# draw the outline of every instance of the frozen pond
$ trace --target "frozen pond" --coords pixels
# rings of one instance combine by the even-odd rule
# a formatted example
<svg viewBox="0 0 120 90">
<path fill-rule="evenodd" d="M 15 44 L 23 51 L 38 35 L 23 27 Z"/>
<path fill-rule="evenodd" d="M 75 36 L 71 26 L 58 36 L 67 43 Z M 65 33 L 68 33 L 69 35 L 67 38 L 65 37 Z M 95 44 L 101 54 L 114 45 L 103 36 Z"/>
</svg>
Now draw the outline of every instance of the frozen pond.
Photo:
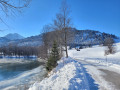
<svg viewBox="0 0 120 90">
<path fill-rule="evenodd" d="M 36 60 L 30 59 L 29 60 L 27 59 L 9 58 L 3 58 L 5 59 L 0 59 L 0 90 L 2 89 L 4 90 L 5 88 L 12 87 L 12 89 L 10 90 L 12 90 L 14 86 L 14 90 L 16 90 L 19 86 L 19 88 L 24 89 L 27 87 L 27 88 L 37 80 L 35 79 L 40 80 L 45 76 L 45 71 L 43 63 Z M 26 85 L 28 86 L 23 86 Z"/>
</svg>

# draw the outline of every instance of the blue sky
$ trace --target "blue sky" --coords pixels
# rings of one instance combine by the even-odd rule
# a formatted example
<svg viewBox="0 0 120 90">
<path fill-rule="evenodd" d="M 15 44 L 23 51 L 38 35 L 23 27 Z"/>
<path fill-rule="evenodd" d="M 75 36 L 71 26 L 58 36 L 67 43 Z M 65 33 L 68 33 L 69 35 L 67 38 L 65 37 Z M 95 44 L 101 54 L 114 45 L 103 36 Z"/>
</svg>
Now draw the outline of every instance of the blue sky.
<svg viewBox="0 0 120 90">
<path fill-rule="evenodd" d="M 120 36 L 120 0 L 67 0 L 68 3 L 71 9 L 71 14 L 72 22 L 74 27 L 80 30 L 86 29 L 97 30 L 101 32 L 104 32 L 117 35 L 118 36 Z M 0 21 L 0 29 L 1 29 L 5 30 L 1 32 L 0 35 L 1 36 L 3 36 L 9 33 L 18 33 L 25 37 L 32 36 L 40 34 L 42 29 L 44 25 L 51 23 L 54 19 L 57 12 L 58 14 L 61 3 L 62 0 L 32 0 L 32 1 L 29 6 L 29 7 L 24 9 L 22 14 L 20 14 L 16 16 L 12 16 L 4 19 L 9 26 L 8 27 L 2 23 Z"/>
</svg>

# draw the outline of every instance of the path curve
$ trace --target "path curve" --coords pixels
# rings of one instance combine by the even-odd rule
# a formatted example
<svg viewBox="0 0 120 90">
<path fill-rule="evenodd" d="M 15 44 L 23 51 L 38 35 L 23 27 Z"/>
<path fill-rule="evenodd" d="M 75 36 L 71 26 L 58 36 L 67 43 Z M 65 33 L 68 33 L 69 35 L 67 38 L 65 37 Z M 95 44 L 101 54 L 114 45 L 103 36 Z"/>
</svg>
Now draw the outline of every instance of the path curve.
<svg viewBox="0 0 120 90">
<path fill-rule="evenodd" d="M 78 61 L 82 64 L 83 64 L 83 68 L 84 66 L 88 71 L 91 70 L 90 72 L 91 72 L 93 73 L 88 73 L 90 74 L 92 74 L 90 75 L 95 77 L 92 78 L 97 77 L 97 80 L 96 81 L 98 80 L 98 83 L 101 78 L 98 77 L 93 75 L 96 75 L 94 74 L 95 72 L 92 72 L 92 70 L 89 68 L 92 67 L 97 68 L 95 69 L 101 72 L 105 74 L 102 74 L 101 76 L 111 87 L 112 88 L 108 87 L 110 88 L 105 88 L 101 86 L 100 85 L 101 88 L 99 89 L 104 90 L 120 90 L 120 74 L 111 70 L 111 71 L 104 68 L 102 68 L 107 66 L 102 65 L 104 66 L 101 65 L 92 63 L 87 61 L 76 59 Z M 108 66 L 107 68 L 109 68 Z"/>
</svg>

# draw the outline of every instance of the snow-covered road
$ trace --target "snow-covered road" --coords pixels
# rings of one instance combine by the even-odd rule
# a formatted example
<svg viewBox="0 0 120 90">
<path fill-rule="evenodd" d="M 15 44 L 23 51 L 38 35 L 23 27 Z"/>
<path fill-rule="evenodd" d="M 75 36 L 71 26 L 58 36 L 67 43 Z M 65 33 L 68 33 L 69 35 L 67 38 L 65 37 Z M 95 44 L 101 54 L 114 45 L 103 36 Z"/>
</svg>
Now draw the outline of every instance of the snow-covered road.
<svg viewBox="0 0 120 90">
<path fill-rule="evenodd" d="M 102 71 L 107 75 L 103 75 L 103 77 L 104 77 L 106 81 L 111 82 L 117 90 L 120 90 L 120 74 L 113 71 L 106 70 L 104 69 L 99 69 Z"/>
<path fill-rule="evenodd" d="M 77 50 L 73 48 L 74 49 L 68 50 L 68 52 L 69 56 L 80 62 L 80 63 L 83 64 L 84 69 L 85 68 L 95 81 L 95 83 L 99 85 L 99 89 L 102 90 L 120 90 L 120 43 L 115 43 L 114 46 L 116 49 L 116 53 L 107 55 L 108 56 L 103 55 L 105 54 L 106 47 L 104 46 L 97 45 L 90 48 L 84 48 L 79 50 L 81 51 L 77 51 Z"/>
<path fill-rule="evenodd" d="M 95 63 L 91 62 L 93 63 L 86 61 L 77 59 L 77 61 L 79 61 L 88 72 L 93 78 L 96 82 L 98 85 L 99 83 L 99 89 L 102 90 L 120 90 L 120 82 L 119 77 L 120 79 L 120 73 L 115 72 L 115 69 L 107 66 L 105 65 L 103 65 L 99 63 Z"/>
</svg>

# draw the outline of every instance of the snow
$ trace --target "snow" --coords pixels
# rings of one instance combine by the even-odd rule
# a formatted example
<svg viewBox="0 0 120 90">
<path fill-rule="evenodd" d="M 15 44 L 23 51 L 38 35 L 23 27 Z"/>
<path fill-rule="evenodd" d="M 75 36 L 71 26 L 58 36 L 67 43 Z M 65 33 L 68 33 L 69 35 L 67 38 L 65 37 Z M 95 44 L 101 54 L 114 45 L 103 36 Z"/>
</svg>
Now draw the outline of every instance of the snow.
<svg viewBox="0 0 120 90">
<path fill-rule="evenodd" d="M 98 86 L 87 72 L 86 70 L 81 63 L 76 60 L 73 59 L 69 57 L 70 58 L 63 58 L 58 62 L 58 66 L 51 71 L 48 75 L 48 77 L 47 77 L 40 82 L 37 82 L 32 85 L 29 89 L 30 90 L 81 90 L 79 89 L 84 90 L 89 90 L 93 88 L 93 86 L 95 90 L 99 89 L 98 88 L 97 86 Z"/>
<path fill-rule="evenodd" d="M 75 72 L 76 68 L 74 64 L 76 63 L 72 62 L 69 62 L 71 63 L 67 62 L 64 63 L 68 65 L 66 65 L 64 66 L 62 61 L 60 61 L 58 66 L 52 71 L 54 73 L 50 73 L 49 78 L 46 78 L 39 83 L 35 83 L 29 90 L 49 90 L 49 89 L 53 90 L 57 90 L 68 89 L 70 84 L 69 82 L 71 78 L 73 78 L 75 76 Z M 70 63 L 68 64 L 66 63 Z"/>
<path fill-rule="evenodd" d="M 102 72 L 100 69 L 106 70 L 113 71 L 120 74 L 120 69 L 119 71 L 120 65 L 120 43 L 116 43 L 114 46 L 116 47 L 116 52 L 115 54 L 111 54 L 107 56 L 107 60 L 106 62 L 106 57 L 104 54 L 105 49 L 106 51 L 106 47 L 102 46 L 98 46 L 98 45 L 91 47 L 93 48 L 88 48 L 82 49 L 79 51 L 72 49 L 68 51 L 70 57 L 67 59 L 68 58 L 63 58 L 58 62 L 58 66 L 51 71 L 48 75 L 48 77 L 47 77 L 40 82 L 37 82 L 32 85 L 29 89 L 30 90 L 98 90 L 96 89 L 105 90 L 115 90 L 115 85 L 110 82 L 108 82 L 103 76 L 107 73 Z"/>
<path fill-rule="evenodd" d="M 95 47 L 82 49 L 79 51 L 74 50 L 76 49 L 69 50 L 69 55 L 73 58 L 78 59 L 85 60 L 93 62 L 103 62 L 101 63 L 106 64 L 106 56 L 104 54 L 105 49 L 106 51 L 106 47 L 100 46 L 93 46 Z M 112 63 L 112 67 L 114 64 L 117 68 L 119 64 L 120 66 L 120 58 L 119 60 L 120 56 L 120 43 L 116 43 L 115 48 L 116 46 L 116 53 L 114 54 L 107 55 L 107 64 L 111 65 Z"/>
<path fill-rule="evenodd" d="M 10 40 L 15 40 L 20 39 L 24 39 L 24 37 L 16 33 L 12 33 L 8 34 L 5 36 L 4 37 Z"/>
<path fill-rule="evenodd" d="M 107 62 L 106 60 L 106 56 L 104 54 L 105 49 L 106 51 L 106 47 L 100 46 L 96 45 L 98 46 L 93 46 L 92 48 L 88 48 L 82 49 L 79 51 L 74 50 L 76 49 L 69 50 L 69 55 L 73 58 L 81 62 L 82 63 L 87 64 L 89 64 L 84 66 L 87 70 L 89 74 L 90 74 L 97 84 L 99 84 L 99 89 L 104 90 L 108 89 L 111 90 L 115 90 L 115 88 L 113 84 L 110 83 L 112 82 L 107 82 L 103 77 L 105 73 L 101 72 L 101 70 L 99 69 L 107 70 L 118 73 L 120 74 L 120 69 L 119 71 L 120 67 L 120 43 L 117 43 L 114 45 L 116 49 L 116 53 L 115 54 L 111 54 L 107 56 Z"/>
<path fill-rule="evenodd" d="M 16 63 L 27 63 L 32 61 L 30 60 L 21 59 L 17 58 L 19 59 L 14 58 L 10 59 L 12 58 L 8 59 L 9 58 L 3 58 L 1 59 L 0 60 L 0 64 L 11 63 L 15 64 Z"/>
<path fill-rule="evenodd" d="M 85 89 L 89 90 L 89 87 L 88 82 L 85 75 L 83 68 L 81 64 L 75 60 L 74 60 L 71 58 L 65 59 L 67 58 L 63 58 L 58 62 L 58 66 L 52 70 L 48 76 L 49 77 L 47 77 L 40 82 L 37 82 L 32 85 L 29 89 L 30 90 L 77 90 L 75 89 L 79 90 L 82 89 L 86 90 Z"/>
<path fill-rule="evenodd" d="M 21 59 L 33 59 L 33 60 L 37 58 L 38 57 L 34 55 L 28 56 L 17 56 L 19 55 L 13 56 L 15 55 L 11 56 L 6 56 L 2 55 L 1 57 L 0 55 L 0 59 L 18 59 L 16 58 Z"/>
</svg>

